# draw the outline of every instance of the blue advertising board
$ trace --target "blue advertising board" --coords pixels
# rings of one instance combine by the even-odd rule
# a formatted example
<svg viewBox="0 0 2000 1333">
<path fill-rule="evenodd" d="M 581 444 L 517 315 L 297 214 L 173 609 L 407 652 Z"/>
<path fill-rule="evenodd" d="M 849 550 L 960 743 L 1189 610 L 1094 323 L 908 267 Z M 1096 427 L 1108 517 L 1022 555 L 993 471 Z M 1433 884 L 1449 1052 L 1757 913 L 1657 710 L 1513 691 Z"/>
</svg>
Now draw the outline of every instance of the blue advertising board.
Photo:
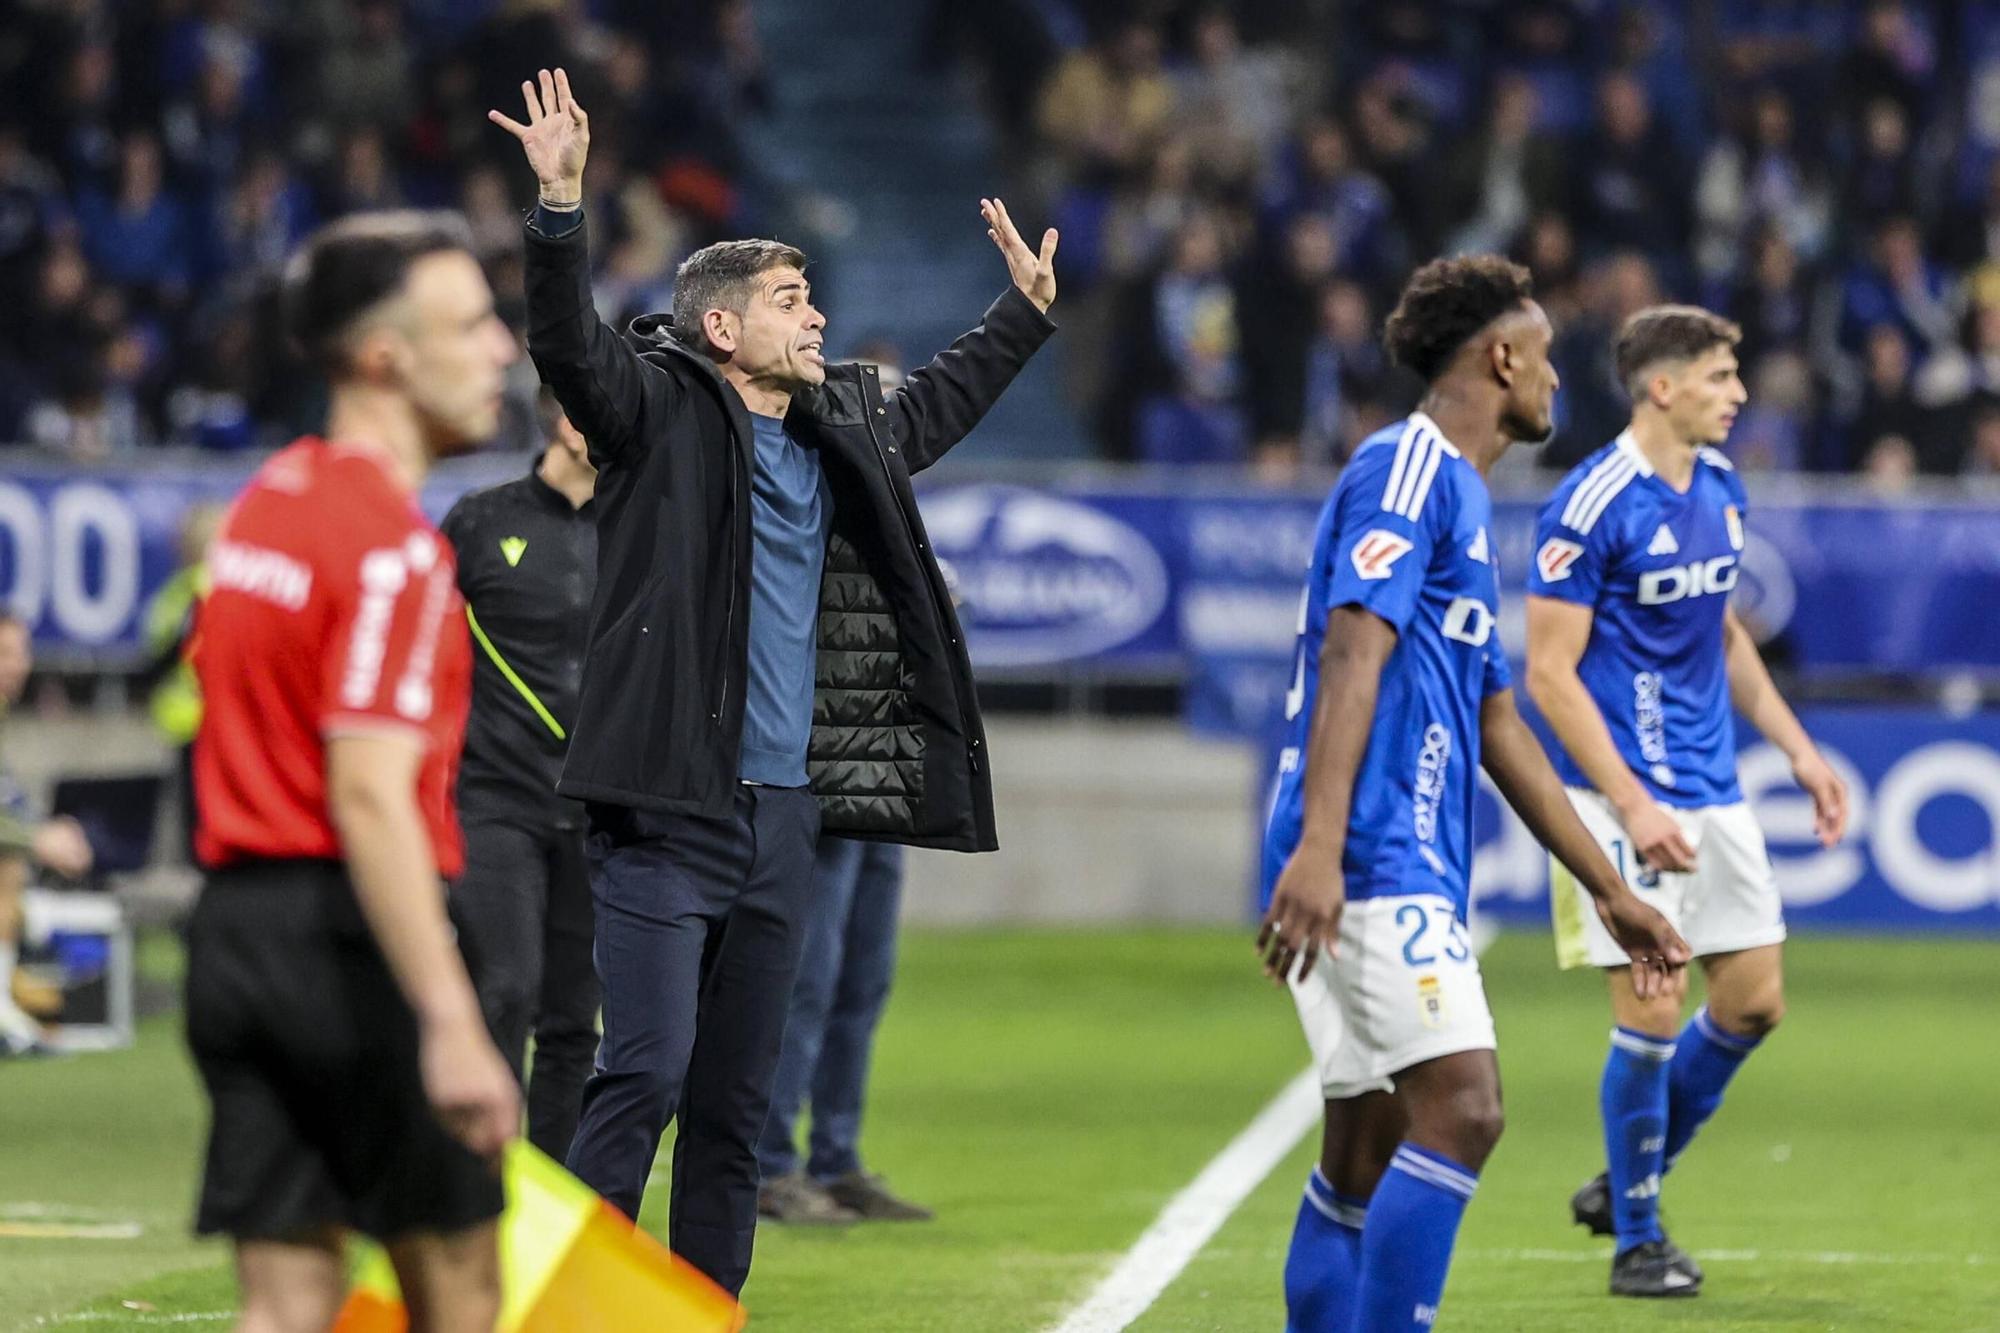
<svg viewBox="0 0 2000 1333">
<path fill-rule="evenodd" d="M 1152 666 L 1191 672 L 1194 720 L 1226 730 L 1253 729 L 1265 713 L 1258 701 L 1283 688 L 1260 677 L 1274 668 L 1282 676 L 1322 493 L 1162 483 L 1157 473 L 1135 486 L 1093 479 L 1052 485 L 932 484 L 919 497 L 938 552 L 955 570 L 976 665 L 985 670 Z M 1751 525 L 1736 604 L 1785 643 L 1799 670 L 1930 670 L 2000 667 L 2000 503 L 1856 503 L 1762 495 L 1753 477 Z M 0 601 L 27 617 L 45 654 L 112 662 L 135 655 L 144 603 L 176 567 L 180 519 L 191 502 L 233 495 L 247 474 L 243 465 L 104 472 L 32 463 L 0 455 Z M 1519 496 L 1498 502 L 1494 528 L 1503 580 L 1502 640 L 1515 645 L 1536 502 Z M 425 508 L 439 515 L 463 489 L 507 479 L 524 465 L 518 458 L 481 457 L 448 464 L 425 489 Z"/>
<path fill-rule="evenodd" d="M 1301 590 L 1322 495 L 1189 484 L 1129 484 L 1093 477 L 1057 485 L 930 484 L 919 495 L 937 553 L 951 566 L 976 667 L 985 672 L 1147 668 L 1184 677 L 1191 723 L 1256 741 L 1266 738 L 1287 681 Z M 1855 791 L 1855 830 L 1838 849 L 1812 846 L 1807 813 L 1776 752 L 1754 743 L 1741 755 L 1746 787 L 1764 825 L 1792 919 L 1802 924 L 2000 929 L 2000 718 L 1954 718 L 1914 709 L 1813 709 L 1806 720 Z M 1763 494 L 1753 477 L 1751 532 L 1736 604 L 1784 642 L 1797 670 L 2000 670 L 2000 503 L 1899 504 Z M 162 468 L 116 473 L 59 468 L 0 457 L 0 602 L 28 618 L 46 659 L 113 665 L 137 660 L 144 604 L 177 566 L 179 526 L 191 503 L 229 498 L 248 474 L 243 466 Z M 1475 877 L 1483 908 L 1505 918 L 1540 918 L 1546 909 L 1546 858 L 1488 792 Z M 1500 634 L 1516 651 L 1536 501 L 1516 496 L 1497 503 L 1494 532 L 1505 588 Z M 437 517 L 465 490 L 516 476 L 526 460 L 483 456 L 442 467 L 425 489 L 423 507 Z"/>
</svg>

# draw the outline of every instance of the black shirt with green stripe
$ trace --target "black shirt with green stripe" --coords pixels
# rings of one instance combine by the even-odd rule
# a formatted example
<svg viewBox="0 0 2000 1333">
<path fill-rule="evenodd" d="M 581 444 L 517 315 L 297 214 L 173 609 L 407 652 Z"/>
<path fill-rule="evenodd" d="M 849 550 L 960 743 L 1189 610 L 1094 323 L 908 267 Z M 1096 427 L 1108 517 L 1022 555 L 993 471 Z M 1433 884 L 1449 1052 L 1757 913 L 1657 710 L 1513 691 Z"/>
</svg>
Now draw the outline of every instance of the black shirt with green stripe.
<svg viewBox="0 0 2000 1333">
<path fill-rule="evenodd" d="M 464 495 L 448 513 L 440 528 L 456 549 L 459 581 L 473 638 L 474 680 L 459 786 L 461 817 L 468 824 L 492 818 L 572 825 L 580 820 L 580 808 L 554 794 L 576 708 L 595 580 L 597 543 L 592 502 L 578 508 L 541 478 L 538 468 L 520 479 Z"/>
</svg>

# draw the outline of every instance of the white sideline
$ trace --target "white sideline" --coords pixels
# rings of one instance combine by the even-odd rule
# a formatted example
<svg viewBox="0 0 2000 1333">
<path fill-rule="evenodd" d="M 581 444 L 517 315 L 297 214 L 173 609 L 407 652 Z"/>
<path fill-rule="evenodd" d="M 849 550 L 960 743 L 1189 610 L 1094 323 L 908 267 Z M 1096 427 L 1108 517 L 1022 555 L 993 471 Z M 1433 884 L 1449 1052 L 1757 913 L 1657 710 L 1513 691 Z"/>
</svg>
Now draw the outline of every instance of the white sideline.
<svg viewBox="0 0 2000 1333">
<path fill-rule="evenodd" d="M 1323 1103 L 1317 1071 L 1309 1069 L 1296 1076 L 1202 1172 L 1171 1201 L 1111 1271 L 1050 1333 L 1118 1333 L 1144 1313 L 1246 1198 L 1321 1118 Z"/>
</svg>

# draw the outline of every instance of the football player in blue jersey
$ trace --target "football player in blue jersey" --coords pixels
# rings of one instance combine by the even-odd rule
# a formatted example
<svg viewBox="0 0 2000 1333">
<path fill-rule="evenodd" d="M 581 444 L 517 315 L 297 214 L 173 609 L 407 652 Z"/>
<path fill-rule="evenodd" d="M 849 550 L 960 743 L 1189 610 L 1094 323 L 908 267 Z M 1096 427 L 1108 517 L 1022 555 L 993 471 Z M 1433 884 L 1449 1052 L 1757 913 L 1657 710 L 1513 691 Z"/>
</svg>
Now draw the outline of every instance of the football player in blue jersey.
<svg viewBox="0 0 2000 1333">
<path fill-rule="evenodd" d="M 1665 1236 L 1657 1213 L 1661 1177 L 1718 1105 L 1729 1079 L 1783 1015 L 1781 902 L 1762 836 L 1738 786 L 1733 706 L 1790 759 L 1796 780 L 1814 802 L 1816 834 L 1829 847 L 1843 835 L 1848 810 L 1846 789 L 1774 687 L 1750 634 L 1727 606 L 1745 546 L 1746 491 L 1719 446 L 1746 398 L 1735 354 L 1738 326 L 1698 307 L 1666 305 L 1635 313 L 1617 337 L 1615 365 L 1634 403 L 1630 428 L 1567 475 L 1540 515 L 1528 608 L 1528 685 L 1562 745 L 1556 761 L 1578 814 L 1642 898 L 1658 907 L 1683 931 L 1707 978 L 1707 1004 L 1682 1027 L 1686 973 L 1642 994 L 1620 948 L 1586 909 L 1573 877 L 1554 866 L 1551 891 L 1560 965 L 1605 968 L 1615 1025 L 1599 1094 L 1609 1169 L 1571 1199 L 1576 1221 L 1617 1239 L 1611 1293 L 1642 1298 L 1697 1294 L 1701 1270 Z"/>
<path fill-rule="evenodd" d="M 1547 356 L 1552 331 L 1522 268 L 1494 256 L 1434 260 L 1413 275 L 1386 327 L 1387 350 L 1428 384 L 1418 412 L 1361 445 L 1324 509 L 1306 585 L 1283 755 L 1262 858 L 1267 909 L 1257 943 L 1268 973 L 1291 987 L 1327 1103 L 1321 1162 L 1306 1184 L 1284 1276 L 1290 1329 L 1300 1333 L 1427 1329 L 1435 1319 L 1460 1218 L 1502 1127 L 1494 1027 L 1466 931 L 1476 769 L 1482 764 L 1537 837 L 1577 872 L 1607 932 L 1627 954 L 1639 992 L 1652 995 L 1687 961 L 1687 947 L 1663 917 L 1631 892 L 1576 815 L 1558 777 L 1517 713 L 1495 627 L 1497 586 L 1486 471 L 1514 440 L 1546 440 L 1557 377 Z"/>
</svg>

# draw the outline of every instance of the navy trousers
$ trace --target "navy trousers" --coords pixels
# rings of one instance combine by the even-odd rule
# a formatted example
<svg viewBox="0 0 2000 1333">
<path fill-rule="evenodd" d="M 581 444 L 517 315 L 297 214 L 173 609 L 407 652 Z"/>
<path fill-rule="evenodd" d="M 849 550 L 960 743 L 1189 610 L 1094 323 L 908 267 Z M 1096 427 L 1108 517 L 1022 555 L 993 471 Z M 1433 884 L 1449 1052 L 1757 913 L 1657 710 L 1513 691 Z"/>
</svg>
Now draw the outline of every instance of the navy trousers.
<svg viewBox="0 0 2000 1333">
<path fill-rule="evenodd" d="M 466 870 L 451 892 L 451 909 L 476 993 L 497 1047 L 522 1079 L 530 1035 L 535 1043 L 532 1075 L 526 1082 L 530 1142 L 559 1161 L 567 1155 L 575 1134 L 582 1095 L 598 1043 L 599 988 L 592 964 L 592 905 L 581 828 L 525 823 L 516 812 L 469 812 L 465 818 Z"/>
<path fill-rule="evenodd" d="M 750 1270 L 759 1184 L 755 1145 L 765 1121 L 795 972 L 801 955 L 819 819 L 816 803 L 807 790 L 742 785 L 726 821 L 657 814 L 593 804 L 587 845 L 596 915 L 595 960 L 603 994 L 603 1035 L 568 1164 L 577 1177 L 636 1219 L 663 1131 L 678 1116 L 672 1171 L 669 1246 L 730 1292 L 739 1292 Z"/>
<path fill-rule="evenodd" d="M 826 1181 L 861 1169 L 859 1139 L 873 1038 L 892 984 L 902 884 L 903 847 L 824 836 L 819 840 L 813 898 L 809 908 L 805 950 L 794 986 L 769 1116 L 758 1149 L 759 1165 L 766 1181 L 799 1169 L 796 1124 L 804 1102 L 811 1105 L 809 1175 Z"/>
</svg>

